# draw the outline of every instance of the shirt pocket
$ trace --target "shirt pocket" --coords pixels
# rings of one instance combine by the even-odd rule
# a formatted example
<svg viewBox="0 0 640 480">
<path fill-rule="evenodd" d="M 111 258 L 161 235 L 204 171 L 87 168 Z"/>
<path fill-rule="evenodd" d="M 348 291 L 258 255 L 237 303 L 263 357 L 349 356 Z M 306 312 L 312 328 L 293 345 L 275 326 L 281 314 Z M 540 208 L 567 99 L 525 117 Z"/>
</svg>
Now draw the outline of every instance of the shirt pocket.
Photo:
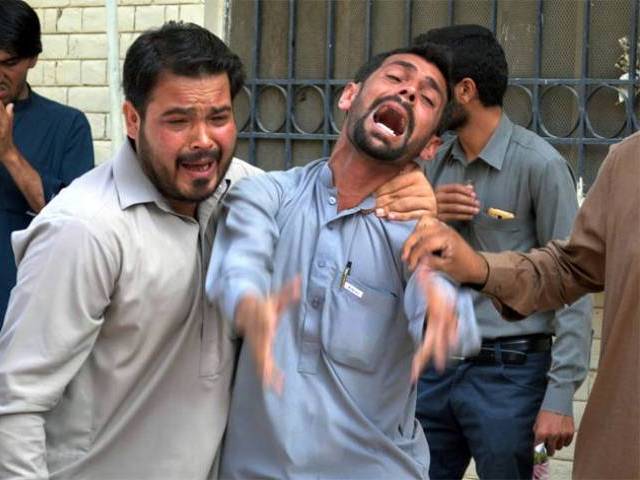
<svg viewBox="0 0 640 480">
<path fill-rule="evenodd" d="M 519 218 L 507 219 L 496 219 L 481 211 L 472 221 L 472 229 L 477 242 L 474 246 L 486 251 L 500 251 L 506 249 L 512 240 L 505 242 L 505 237 L 511 237 L 518 234 L 518 232 L 524 232 L 527 228 L 527 222 Z"/>
<path fill-rule="evenodd" d="M 323 321 L 323 347 L 333 361 L 368 373 L 374 372 L 384 352 L 386 339 L 393 325 L 399 306 L 399 297 L 391 291 L 369 286 L 350 276 L 347 281 L 349 289 L 338 284 L 331 287 L 329 298 Z"/>
</svg>

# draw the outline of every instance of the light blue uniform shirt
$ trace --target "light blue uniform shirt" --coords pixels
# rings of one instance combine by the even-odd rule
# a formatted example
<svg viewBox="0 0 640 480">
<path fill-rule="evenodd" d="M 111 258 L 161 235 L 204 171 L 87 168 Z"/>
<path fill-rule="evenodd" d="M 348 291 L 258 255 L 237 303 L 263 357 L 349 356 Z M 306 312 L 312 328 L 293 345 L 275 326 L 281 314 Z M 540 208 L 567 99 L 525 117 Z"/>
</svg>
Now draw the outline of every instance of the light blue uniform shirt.
<svg viewBox="0 0 640 480">
<path fill-rule="evenodd" d="M 219 300 L 224 316 L 231 321 L 238 300 L 249 291 L 266 296 L 300 273 L 302 282 L 300 303 L 287 310 L 280 320 L 274 346 L 274 357 L 285 378 L 282 396 L 261 387 L 249 347 L 241 349 L 232 398 L 230 417 L 222 454 L 220 474 L 222 478 L 408 478 L 428 478 L 429 450 L 422 430 L 414 418 L 416 391 L 410 382 L 410 367 L 414 350 L 422 336 L 426 304 L 416 280 L 400 259 L 402 245 L 415 223 L 384 221 L 371 214 L 376 202 L 372 196 L 353 209 L 337 212 L 337 194 L 326 159 L 302 167 L 241 180 L 225 199 L 226 216 L 219 222 L 206 287 L 210 298 Z M 480 346 L 469 294 L 459 295 L 458 308 L 465 320 L 461 333 L 466 354 Z M 341 280 L 348 261 L 352 267 L 345 285 Z"/>
</svg>

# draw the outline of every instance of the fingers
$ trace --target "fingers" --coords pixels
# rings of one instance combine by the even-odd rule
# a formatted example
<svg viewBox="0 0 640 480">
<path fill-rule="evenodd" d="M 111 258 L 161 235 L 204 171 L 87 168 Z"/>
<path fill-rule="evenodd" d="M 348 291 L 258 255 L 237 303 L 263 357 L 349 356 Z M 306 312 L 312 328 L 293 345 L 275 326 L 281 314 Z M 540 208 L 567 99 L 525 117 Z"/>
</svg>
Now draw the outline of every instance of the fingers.
<svg viewBox="0 0 640 480">
<path fill-rule="evenodd" d="M 572 416 L 567 416 L 548 411 L 542 410 L 538 415 L 534 427 L 534 435 L 536 444 L 544 442 L 548 454 L 551 456 L 557 451 L 569 445 L 573 439 L 575 430 Z"/>
<path fill-rule="evenodd" d="M 556 438 L 552 437 L 545 441 L 545 447 L 549 456 L 553 456 L 554 455 L 556 450 L 555 445 L 555 439 Z"/>
<path fill-rule="evenodd" d="M 291 281 L 285 284 L 280 291 L 269 296 L 266 300 L 249 294 L 239 302 L 235 316 L 236 324 L 250 347 L 255 362 L 256 372 L 264 387 L 272 389 L 279 394 L 283 391 L 284 377 L 276 364 L 273 350 L 278 324 L 282 313 L 293 303 L 297 302 L 300 297 L 300 287 L 301 281 L 299 275 Z"/>
<path fill-rule="evenodd" d="M 409 220 L 418 220 L 425 215 L 435 217 L 437 213 L 437 209 L 435 197 L 424 197 L 416 196 L 414 197 L 403 197 L 397 199 L 382 209 L 376 209 L 376 215 L 382 218 L 387 218 L 394 221 Z"/>
<path fill-rule="evenodd" d="M 423 261 L 435 269 L 434 261 L 438 261 L 432 257 L 435 255 L 443 255 L 448 249 L 448 240 L 447 235 L 437 231 L 433 232 L 415 231 L 410 236 L 404 244 L 402 258 L 411 270 L 415 270 L 418 264 Z"/>
<path fill-rule="evenodd" d="M 427 326 L 424 340 L 415 355 L 412 364 L 412 381 L 416 382 L 424 366 L 432 360 L 437 370 L 443 371 L 447 362 L 451 348 L 457 340 L 457 318 L 455 310 L 455 300 L 451 295 L 435 278 L 432 272 L 427 268 L 422 266 L 417 270 L 418 280 L 427 298 L 429 307 L 428 311 Z"/>
<path fill-rule="evenodd" d="M 424 183 L 428 183 L 421 169 L 413 162 L 409 162 L 400 173 L 380 187 L 376 191 L 376 196 L 378 197 L 391 194 L 399 191 L 411 186 L 419 185 L 423 185 Z"/>
<path fill-rule="evenodd" d="M 282 373 L 276 365 L 273 353 L 273 341 L 271 341 L 265 346 L 264 355 L 261 362 L 255 362 L 257 363 L 259 374 L 261 371 L 261 378 L 264 389 L 269 388 L 274 390 L 280 396 L 282 393 L 284 382 L 284 377 Z"/>
<path fill-rule="evenodd" d="M 300 275 L 297 275 L 294 279 L 288 282 L 281 288 L 279 292 L 273 295 L 273 299 L 275 304 L 275 308 L 276 316 L 279 318 L 284 311 L 292 304 L 298 302 L 300 297 L 301 279 Z"/>
<path fill-rule="evenodd" d="M 439 233 L 442 228 L 448 228 L 443 224 L 438 219 L 428 216 L 421 217 L 415 228 L 403 245 L 402 256 L 402 260 L 409 264 L 410 257 L 414 249 L 420 244 L 428 239 L 433 243 L 435 238 Z M 414 269 L 416 265 L 415 264 L 410 267 Z"/>
<path fill-rule="evenodd" d="M 454 221 L 458 220 L 467 221 L 471 220 L 480 210 L 480 203 L 477 199 L 474 192 L 473 187 L 459 184 L 446 184 L 436 188 L 435 196 L 436 195 L 438 211 L 438 217 L 444 221 Z"/>
<path fill-rule="evenodd" d="M 457 194 L 464 197 L 476 198 L 474 187 L 470 185 L 466 185 L 457 183 L 453 183 L 451 184 L 446 184 L 438 185 L 435 190 L 436 194 L 445 194 L 443 195 L 452 194 L 450 195 Z"/>
<path fill-rule="evenodd" d="M 425 216 L 435 216 L 435 212 L 428 210 L 421 210 L 413 210 L 409 212 L 405 213 L 393 212 L 389 212 L 386 216 L 389 220 L 398 221 L 398 222 L 409 221 L 417 220 Z"/>
<path fill-rule="evenodd" d="M 437 212 L 437 203 L 433 190 L 420 170 L 406 176 L 410 180 L 412 175 L 415 176 L 415 180 L 399 189 L 391 191 L 384 186 L 378 190 L 376 198 L 376 214 L 381 217 L 387 217 L 392 220 L 412 220 L 417 219 L 426 212 L 434 217 Z"/>
</svg>

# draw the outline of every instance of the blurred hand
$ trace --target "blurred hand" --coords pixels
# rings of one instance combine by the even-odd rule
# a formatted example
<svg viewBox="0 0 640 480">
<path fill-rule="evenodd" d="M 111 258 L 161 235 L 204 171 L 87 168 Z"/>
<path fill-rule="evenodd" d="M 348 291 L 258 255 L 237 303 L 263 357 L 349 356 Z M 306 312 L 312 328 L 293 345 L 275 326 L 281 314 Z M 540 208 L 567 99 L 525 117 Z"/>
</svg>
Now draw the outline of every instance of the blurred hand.
<svg viewBox="0 0 640 480">
<path fill-rule="evenodd" d="M 428 308 L 424 338 L 413 359 L 411 376 L 412 382 L 416 382 L 425 366 L 432 360 L 439 371 L 444 371 L 450 352 L 457 343 L 458 335 L 458 320 L 456 312 L 456 301 L 455 294 L 442 279 L 438 279 L 436 275 L 428 267 L 421 265 L 417 269 L 418 280 L 428 303 Z"/>
<path fill-rule="evenodd" d="M 567 416 L 553 412 L 541 410 L 538 415 L 533 429 L 535 437 L 534 446 L 544 442 L 548 455 L 551 456 L 557 451 L 571 444 L 575 431 L 573 416 Z"/>
<path fill-rule="evenodd" d="M 13 113 L 14 105 L 9 103 L 5 108 L 4 103 L 0 102 L 0 163 L 4 163 L 6 158 L 15 148 L 13 141 Z"/>
<path fill-rule="evenodd" d="M 445 184 L 436 187 L 435 195 L 437 200 L 438 216 L 440 220 L 445 222 L 456 221 L 470 221 L 480 210 L 480 202 L 477 200 L 473 186 L 460 184 Z"/>
<path fill-rule="evenodd" d="M 425 215 L 436 216 L 437 212 L 436 197 L 430 184 L 423 172 L 417 164 L 410 162 L 401 173 L 380 187 L 376 192 L 376 215 L 398 221 L 416 220 Z"/>
<path fill-rule="evenodd" d="M 435 270 L 443 271 L 460 283 L 466 283 L 483 284 L 486 280 L 488 273 L 488 267 L 485 260 L 471 248 L 461 236 L 453 229 L 437 219 L 424 217 L 418 223 L 416 227 L 403 246 L 402 258 L 408 265 L 411 270 L 415 270 L 419 263 Z"/>
<path fill-rule="evenodd" d="M 242 298 L 237 305 L 234 317 L 236 328 L 251 349 L 254 359 L 258 376 L 262 381 L 264 388 L 273 388 L 279 395 L 282 391 L 284 378 L 281 372 L 276 366 L 273 355 L 273 345 L 279 320 L 284 311 L 293 303 L 298 301 L 300 296 L 300 279 L 298 277 L 287 284 L 278 292 L 271 295 L 265 299 L 252 295 L 247 295 Z"/>
</svg>

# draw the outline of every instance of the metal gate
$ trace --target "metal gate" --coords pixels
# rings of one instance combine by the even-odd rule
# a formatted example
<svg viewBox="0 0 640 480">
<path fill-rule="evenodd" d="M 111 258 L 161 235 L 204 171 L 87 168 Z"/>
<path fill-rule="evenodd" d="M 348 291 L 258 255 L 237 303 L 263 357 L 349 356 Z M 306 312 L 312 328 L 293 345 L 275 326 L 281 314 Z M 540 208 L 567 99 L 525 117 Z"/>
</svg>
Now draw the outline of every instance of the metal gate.
<svg viewBox="0 0 640 480">
<path fill-rule="evenodd" d="M 640 0 L 229 0 L 228 36 L 233 49 L 240 54 L 247 68 L 248 80 L 245 90 L 237 97 L 235 106 L 239 129 L 238 155 L 266 169 L 282 169 L 328 155 L 344 119 L 334 102 L 342 88 L 364 61 L 378 52 L 408 44 L 414 36 L 431 28 L 454 24 L 477 23 L 492 29 L 505 49 L 510 69 L 510 85 L 505 98 L 505 109 L 514 121 L 534 131 L 552 143 L 572 164 L 587 186 L 591 184 L 609 146 L 638 129 L 640 113 L 640 81 L 638 77 L 638 27 L 640 16 Z"/>
</svg>

